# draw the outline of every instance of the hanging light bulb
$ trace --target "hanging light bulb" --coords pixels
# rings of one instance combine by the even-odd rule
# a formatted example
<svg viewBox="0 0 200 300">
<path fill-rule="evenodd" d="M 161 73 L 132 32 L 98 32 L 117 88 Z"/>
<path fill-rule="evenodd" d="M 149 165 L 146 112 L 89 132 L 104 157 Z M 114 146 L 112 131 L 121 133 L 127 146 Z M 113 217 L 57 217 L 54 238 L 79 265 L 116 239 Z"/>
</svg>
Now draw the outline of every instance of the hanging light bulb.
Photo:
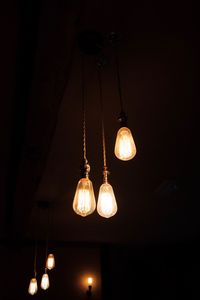
<svg viewBox="0 0 200 300">
<path fill-rule="evenodd" d="M 94 211 L 96 207 L 96 203 L 94 194 L 93 185 L 89 178 L 90 166 L 87 159 L 86 154 L 86 128 L 85 107 L 85 98 L 84 75 L 84 65 L 83 56 L 82 59 L 82 66 L 81 70 L 82 78 L 82 93 L 83 115 L 83 161 L 81 167 L 81 178 L 78 183 L 77 186 L 73 202 L 73 208 L 75 212 L 79 215 L 83 217 L 87 216 L 94 212 Z"/>
<path fill-rule="evenodd" d="M 114 152 L 116 157 L 121 160 L 126 161 L 131 160 L 136 154 L 136 147 L 131 131 L 127 126 L 127 119 L 123 106 L 123 102 L 121 86 L 121 82 L 119 68 L 118 54 L 117 47 L 115 48 L 116 52 L 115 54 L 116 66 L 117 76 L 118 90 L 120 103 L 121 111 L 119 118 L 120 126 L 120 128 L 117 133 Z M 110 36 L 110 39 L 113 44 L 114 45 L 118 40 L 119 42 L 119 35 L 113 32 Z"/>
<path fill-rule="evenodd" d="M 84 177 L 80 179 L 77 186 L 75 195 L 73 203 L 73 208 L 76 213 L 84 217 L 90 214 L 95 210 L 96 206 L 95 198 L 94 193 L 93 187 L 92 183 L 88 177 Z"/>
<path fill-rule="evenodd" d="M 92 286 L 93 282 L 93 278 L 92 277 L 88 277 L 87 282 L 88 282 L 88 286 Z"/>
<path fill-rule="evenodd" d="M 34 268 L 33 273 L 34 271 L 34 276 L 30 281 L 28 289 L 28 293 L 31 295 L 33 295 L 37 293 L 38 288 L 36 276 L 37 276 L 36 268 L 37 256 L 37 240 L 35 240 L 34 255 Z"/>
<path fill-rule="evenodd" d="M 49 254 L 46 262 L 46 268 L 50 270 L 52 270 L 55 266 L 55 259 L 53 254 Z"/>
<path fill-rule="evenodd" d="M 97 212 L 103 217 L 107 218 L 111 217 L 115 215 L 117 211 L 117 205 L 113 189 L 111 185 L 107 182 L 106 182 L 102 184 L 99 191 L 98 201 L 97 208 Z"/>
<path fill-rule="evenodd" d="M 99 74 L 99 80 L 100 98 L 102 114 L 102 135 L 103 155 L 103 184 L 100 186 L 98 199 L 97 206 L 97 211 L 101 217 L 109 218 L 115 215 L 117 211 L 117 205 L 114 193 L 112 186 L 108 183 L 108 175 L 109 173 L 107 168 L 106 151 L 105 131 L 104 126 L 103 106 L 102 89 L 101 76 L 99 71 L 98 76 Z"/>
<path fill-rule="evenodd" d="M 47 273 L 46 274 L 46 270 L 42 277 L 41 284 L 41 288 L 44 290 L 48 289 L 50 285 L 49 282 L 49 277 Z"/>
<path fill-rule="evenodd" d="M 29 294 L 32 295 L 36 294 L 38 289 L 37 283 L 37 279 L 36 278 L 32 278 L 30 281 L 28 291 Z"/>
<path fill-rule="evenodd" d="M 124 161 L 131 160 L 136 154 L 136 148 L 131 131 L 129 128 L 125 127 L 121 127 L 118 131 L 116 139 L 114 152 L 117 158 Z"/>
</svg>

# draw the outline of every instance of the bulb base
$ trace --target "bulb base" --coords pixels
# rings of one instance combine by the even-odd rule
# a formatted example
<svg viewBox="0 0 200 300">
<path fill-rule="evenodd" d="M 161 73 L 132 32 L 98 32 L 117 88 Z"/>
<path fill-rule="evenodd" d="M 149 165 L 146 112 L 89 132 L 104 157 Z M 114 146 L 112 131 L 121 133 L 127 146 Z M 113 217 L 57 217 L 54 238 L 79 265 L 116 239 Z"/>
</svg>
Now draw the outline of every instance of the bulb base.
<svg viewBox="0 0 200 300">
<path fill-rule="evenodd" d="M 106 165 L 103 170 L 103 183 L 107 183 L 108 181 L 108 176 L 110 173 L 107 168 Z"/>
<path fill-rule="evenodd" d="M 87 297 L 91 297 L 92 295 L 92 286 L 90 285 L 89 284 L 88 289 L 86 292 Z"/>
<path fill-rule="evenodd" d="M 83 159 L 82 163 L 80 167 L 81 178 L 89 178 L 90 168 L 90 166 L 87 160 L 88 159 Z"/>
</svg>

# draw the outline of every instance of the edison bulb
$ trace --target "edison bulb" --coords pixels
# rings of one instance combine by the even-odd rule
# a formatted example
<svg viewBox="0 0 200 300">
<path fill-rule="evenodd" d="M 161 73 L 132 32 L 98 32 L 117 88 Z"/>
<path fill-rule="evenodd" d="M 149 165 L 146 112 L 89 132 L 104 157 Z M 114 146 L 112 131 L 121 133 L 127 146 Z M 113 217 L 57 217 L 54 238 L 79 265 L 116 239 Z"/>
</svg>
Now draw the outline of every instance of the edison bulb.
<svg viewBox="0 0 200 300">
<path fill-rule="evenodd" d="M 55 259 L 53 254 L 49 254 L 46 262 L 46 268 L 50 270 L 52 270 L 55 266 Z"/>
<path fill-rule="evenodd" d="M 117 205 L 114 193 L 112 186 L 108 183 L 103 183 L 100 188 L 99 193 L 97 207 L 97 212 L 103 217 L 107 218 L 111 217 L 115 215 L 117 211 Z"/>
<path fill-rule="evenodd" d="M 93 280 L 93 278 L 92 277 L 88 277 L 88 281 L 87 279 L 88 283 L 89 284 L 87 285 L 92 286 Z"/>
<path fill-rule="evenodd" d="M 84 217 L 90 214 L 95 210 L 96 206 L 95 198 L 94 193 L 93 187 L 92 183 L 89 178 L 81 178 L 78 183 L 75 195 L 73 202 L 73 208 L 76 213 Z"/>
<path fill-rule="evenodd" d="M 32 278 L 30 281 L 28 291 L 29 294 L 33 295 L 37 293 L 38 288 L 37 283 L 37 279 L 36 278 Z"/>
<path fill-rule="evenodd" d="M 117 134 L 114 151 L 117 158 L 124 161 L 131 160 L 136 154 L 136 147 L 133 138 L 132 134 L 129 128 L 125 127 L 121 127 L 118 131 Z"/>
<path fill-rule="evenodd" d="M 41 288 L 44 290 L 48 289 L 50 285 L 49 282 L 49 277 L 47 273 L 43 274 L 41 282 Z"/>
</svg>

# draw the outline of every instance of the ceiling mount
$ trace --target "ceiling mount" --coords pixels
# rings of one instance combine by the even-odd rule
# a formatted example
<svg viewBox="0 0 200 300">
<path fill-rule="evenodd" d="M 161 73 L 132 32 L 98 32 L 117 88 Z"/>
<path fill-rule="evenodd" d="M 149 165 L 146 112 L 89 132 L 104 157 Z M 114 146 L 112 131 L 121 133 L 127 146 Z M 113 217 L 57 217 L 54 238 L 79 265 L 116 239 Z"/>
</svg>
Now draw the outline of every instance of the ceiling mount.
<svg viewBox="0 0 200 300">
<path fill-rule="evenodd" d="M 102 49 L 104 45 L 104 38 L 102 34 L 98 32 L 91 30 L 86 30 L 81 32 L 80 32 L 78 36 L 78 43 L 80 50 L 83 54 L 92 55 L 97 55 L 102 52 Z"/>
</svg>

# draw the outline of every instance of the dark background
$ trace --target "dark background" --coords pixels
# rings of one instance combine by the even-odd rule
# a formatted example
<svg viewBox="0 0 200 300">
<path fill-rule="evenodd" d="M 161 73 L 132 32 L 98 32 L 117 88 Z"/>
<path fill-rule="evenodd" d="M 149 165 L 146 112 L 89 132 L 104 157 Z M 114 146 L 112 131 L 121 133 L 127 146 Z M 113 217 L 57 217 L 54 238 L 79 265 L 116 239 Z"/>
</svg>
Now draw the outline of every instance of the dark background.
<svg viewBox="0 0 200 300">
<path fill-rule="evenodd" d="M 181 299 L 185 296 L 189 299 L 197 299 L 199 295 L 199 234 L 200 230 L 199 211 L 199 179 L 198 172 L 199 150 L 198 68 L 199 52 L 198 11 L 192 2 L 174 1 L 75 1 L 51 1 L 9 1 L 1 4 L 1 23 L 0 72 L 1 84 L 0 135 L 1 139 L 0 172 L 0 252 L 2 265 L 0 285 L 1 289 L 1 300 L 30 299 L 27 290 L 33 269 L 34 239 L 38 239 L 38 284 L 42 275 L 44 266 L 46 231 L 49 235 L 49 246 L 56 256 L 56 267 L 50 274 L 50 289 L 44 292 L 39 289 L 36 299 L 86 299 L 86 276 L 94 276 L 93 299 Z M 100 32 L 104 38 L 103 53 L 108 61 L 102 72 L 108 166 L 111 172 L 110 181 L 114 189 L 119 210 L 113 218 L 106 220 L 95 213 L 86 218 L 79 217 L 72 211 L 72 202 L 79 175 L 82 145 L 80 53 L 77 41 L 78 34 L 87 29 Z M 85 71 L 87 95 L 87 109 L 86 113 L 88 157 L 91 167 L 91 174 L 96 196 L 102 180 L 102 156 L 99 95 L 95 57 L 87 56 L 85 60 Z M 113 49 L 106 41 L 110 31 L 120 32 L 119 55 L 122 91 L 129 124 L 137 146 L 137 155 L 133 160 L 125 163 L 114 158 L 113 150 L 117 128 L 117 117 L 120 111 Z M 52 226 L 48 227 L 48 210 L 52 215 Z M 49 205 L 49 210 L 43 207 L 44 203 Z"/>
</svg>

